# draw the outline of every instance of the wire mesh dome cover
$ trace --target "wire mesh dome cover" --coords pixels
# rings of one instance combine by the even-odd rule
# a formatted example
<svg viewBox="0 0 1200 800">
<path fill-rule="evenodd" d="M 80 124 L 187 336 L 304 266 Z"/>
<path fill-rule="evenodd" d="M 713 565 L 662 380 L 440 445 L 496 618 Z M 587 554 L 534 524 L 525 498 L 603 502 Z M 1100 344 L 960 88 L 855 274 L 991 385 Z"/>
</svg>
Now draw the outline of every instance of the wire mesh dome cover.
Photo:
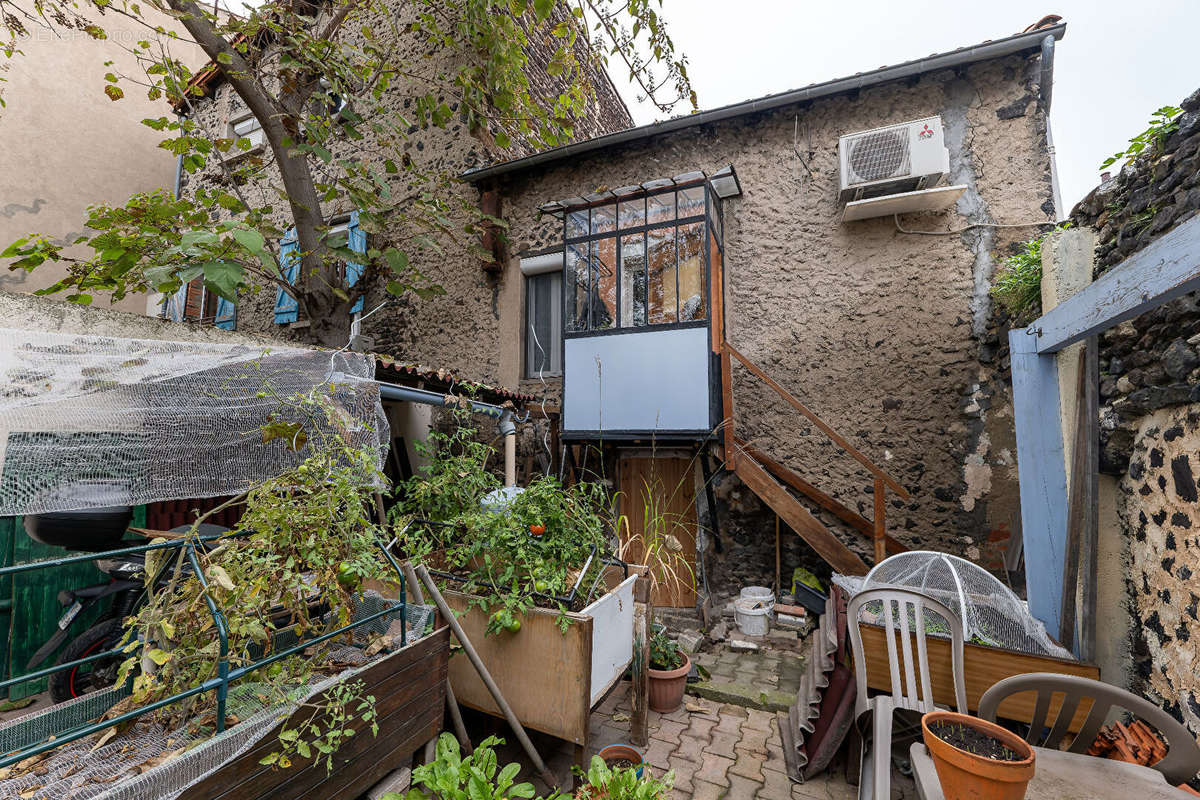
<svg viewBox="0 0 1200 800">
<path fill-rule="evenodd" d="M 928 551 L 912 551 L 891 556 L 874 567 L 862 581 L 859 591 L 888 586 L 912 589 L 938 601 L 957 613 L 962 621 L 966 640 L 986 645 L 1063 658 L 1074 658 L 1070 653 L 1050 640 L 1042 624 L 1030 615 L 1024 602 L 994 576 L 974 563 L 952 555 Z"/>
</svg>

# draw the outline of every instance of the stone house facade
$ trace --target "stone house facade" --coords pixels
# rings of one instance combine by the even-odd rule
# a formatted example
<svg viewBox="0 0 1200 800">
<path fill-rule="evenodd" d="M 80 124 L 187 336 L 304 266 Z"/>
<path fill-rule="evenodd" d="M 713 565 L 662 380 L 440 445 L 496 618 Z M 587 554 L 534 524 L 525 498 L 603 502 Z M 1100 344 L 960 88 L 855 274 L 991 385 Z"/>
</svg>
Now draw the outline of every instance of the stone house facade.
<svg viewBox="0 0 1200 800">
<path fill-rule="evenodd" d="M 564 236 L 568 244 L 561 314 L 572 314 L 572 209 L 592 208 L 592 224 L 622 197 L 635 198 L 706 175 L 710 187 L 732 165 L 741 193 L 720 202 L 721 241 L 724 337 L 908 490 L 909 499 L 887 494 L 887 531 L 906 547 L 958 553 L 1002 572 L 1000 545 L 1020 529 L 1012 408 L 1007 376 L 1006 320 L 988 300 L 989 285 L 998 261 L 1057 218 L 1053 166 L 1047 143 L 1046 46 L 1066 30 L 1057 26 L 996 41 L 993 47 L 959 51 L 627 132 L 466 173 L 467 181 L 500 194 L 514 257 L 506 267 L 495 303 L 504 346 L 497 355 L 501 382 L 564 403 L 564 427 L 571 430 L 570 347 L 563 348 L 567 371 L 565 399 L 561 363 L 551 359 L 535 370 L 529 331 L 537 332 L 531 283 L 548 256 L 563 270 Z M 933 116 L 941 120 L 950 162 L 945 183 L 966 188 L 949 209 L 845 222 L 839 194 L 839 136 Z M 873 516 L 872 476 L 746 369 L 731 370 L 737 435 L 865 518 Z M 714 480 L 718 519 L 714 527 L 699 501 L 702 526 L 723 537 L 722 551 L 705 576 L 711 591 L 722 595 L 743 584 L 770 582 L 775 571 L 774 515 L 737 476 L 719 470 Z M 589 299 L 592 323 L 599 312 L 616 330 L 597 331 L 596 341 L 616 341 L 655 315 L 654 288 L 640 289 L 632 278 L 616 298 Z M 720 428 L 683 441 L 666 433 L 623 437 L 620 429 L 575 436 L 578 442 L 609 442 L 617 453 L 683 445 L 720 454 Z M 869 564 L 872 543 L 833 513 L 809 506 L 823 525 Z M 829 571 L 796 536 L 783 537 L 782 567 L 808 565 Z M 627 352 L 607 350 L 607 375 L 645 354 L 632 342 Z M 721 423 L 719 366 L 699 390 L 717 395 L 713 419 Z M 684 256 L 679 250 L 678 301 L 683 326 Z M 673 356 L 669 352 L 661 365 L 663 380 L 674 381 Z M 608 398 L 606 408 L 616 418 L 619 399 Z"/>
<path fill-rule="evenodd" d="M 480 354 L 500 350 L 491 302 L 499 281 L 474 266 L 478 258 L 445 241 L 446 252 L 442 257 L 420 261 L 419 268 L 447 294 L 420 302 L 411 297 L 397 299 L 386 293 L 386 277 L 367 274 L 370 287 L 363 303 L 369 310 L 388 300 L 364 329 L 378 352 L 393 354 L 415 362 L 466 371 L 481 382 L 494 382 L 499 374 Z M 478 164 L 522 156 L 532 151 L 528 143 L 515 140 L 508 149 L 499 147 L 487 131 L 470 132 L 459 117 L 444 128 L 428 127 L 405 145 L 405 153 L 421 170 L 434 175 L 453 175 Z M 575 126 L 574 136 L 581 140 L 630 126 L 631 116 L 605 71 L 592 68 L 585 77 L 593 92 L 588 109 Z M 250 116 L 236 92 L 218 77 L 204 83 L 205 95 L 180 108 L 214 136 L 232 136 L 235 126 Z M 276 323 L 277 293 L 273 289 L 240 296 L 236 311 L 222 314 L 225 326 L 284 339 L 298 338 L 304 320 Z M 404 31 L 396 45 L 398 54 L 420 56 L 431 74 L 452 74 L 459 60 L 470 57 L 452 49 L 434 49 L 405 30 L 404 14 L 415 14 L 415 9 L 400 3 L 398 18 L 378 25 L 376 29 Z M 558 93 L 556 79 L 546 70 L 559 42 L 532 36 L 526 50 L 531 86 L 540 96 L 553 97 Z M 196 174 L 183 174 L 180 189 L 185 194 L 201 186 L 221 185 L 226 179 L 220 165 L 212 162 Z M 268 176 L 240 187 L 250 201 L 281 206 Z M 387 90 L 384 100 L 402 116 L 413 100 L 404 81 L 396 81 Z M 321 209 L 330 223 L 345 222 L 355 209 L 327 204 Z M 359 145 L 349 139 L 330 147 L 334 157 Z M 465 186 L 453 190 L 477 206 L 475 191 Z M 584 69 L 590 64 L 580 36 L 577 54 Z M 401 238 L 403 232 L 391 229 L 374 235 L 384 239 Z M 270 159 L 269 150 L 259 145 L 249 155 Z M 384 246 L 389 242 L 373 240 L 369 246 Z M 456 110 L 453 97 L 441 97 Z M 282 208 L 278 222 L 287 227 Z"/>
<path fill-rule="evenodd" d="M 704 418 L 685 435 L 613 435 L 600 425 L 584 435 L 562 436 L 572 413 L 559 362 L 534 360 L 563 345 L 565 200 L 603 209 L 605 192 L 621 186 L 671 197 L 677 283 L 670 289 L 629 283 L 611 335 L 636 327 L 710 338 L 720 312 L 720 335 L 791 392 L 904 489 L 886 495 L 887 532 L 905 547 L 955 552 L 1001 571 L 1004 542 L 1020 529 L 1004 317 L 989 302 L 988 289 L 998 260 L 1057 219 L 1056 190 L 1047 130 L 1049 58 L 1066 25 L 1053 24 L 995 41 L 723 109 L 634 129 L 608 80 L 598 80 L 593 112 L 574 144 L 541 153 L 505 152 L 454 127 L 412 155 L 463 171 L 463 193 L 495 192 L 507 230 L 508 259 L 496 273 L 467 255 L 449 257 L 432 271 L 445 297 L 392 301 L 362 325 L 374 350 L 546 398 L 545 407 L 560 407 L 567 419 L 524 426 L 518 463 L 530 470 L 592 469 L 620 488 L 622 457 L 682 459 L 695 531 L 685 543 L 701 585 L 714 595 L 772 579 L 774 512 L 720 461 L 721 368 L 715 357 L 699 361 L 688 403 Z M 858 523 L 869 525 L 874 506 L 872 476 L 749 372 L 727 369 L 736 403 L 736 434 L 827 494 L 842 512 L 806 507 L 854 559 L 870 564 L 872 544 Z M 845 222 L 839 192 L 839 136 L 923 119 L 941 129 L 949 159 L 943 183 L 961 192 L 949 207 Z M 260 292 L 239 300 L 236 329 L 286 338 L 295 333 L 275 322 L 273 292 Z M 228 87 L 216 86 L 196 110 L 211 125 L 225 126 L 238 112 Z M 829 567 L 795 536 L 783 536 L 781 567 L 809 566 L 828 574 Z M 714 179 L 739 183 L 741 192 L 720 201 Z M 712 455 L 713 479 L 705 479 L 697 455 Z M 372 287 L 364 304 L 370 309 L 385 298 L 381 287 Z M 185 180 L 184 189 L 219 177 L 206 173 Z M 635 354 L 610 351 L 618 368 Z M 552 274 L 558 253 L 558 282 L 532 279 Z M 590 464 L 585 463 L 590 445 L 602 455 Z M 703 229 L 708 244 L 686 238 Z M 555 201 L 563 213 L 545 213 Z"/>
</svg>

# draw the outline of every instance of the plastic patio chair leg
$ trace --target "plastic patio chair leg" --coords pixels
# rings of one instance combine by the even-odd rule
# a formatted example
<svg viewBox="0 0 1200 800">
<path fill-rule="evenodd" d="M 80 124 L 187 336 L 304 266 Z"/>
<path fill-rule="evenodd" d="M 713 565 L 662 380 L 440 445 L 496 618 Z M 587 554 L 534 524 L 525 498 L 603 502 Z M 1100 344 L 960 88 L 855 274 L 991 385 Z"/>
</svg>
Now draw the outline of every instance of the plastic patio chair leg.
<svg viewBox="0 0 1200 800">
<path fill-rule="evenodd" d="M 872 742 L 871 751 L 872 757 L 873 797 L 877 800 L 890 800 L 891 763 L 893 715 L 894 709 L 890 704 L 878 704 L 872 717 Z"/>
</svg>

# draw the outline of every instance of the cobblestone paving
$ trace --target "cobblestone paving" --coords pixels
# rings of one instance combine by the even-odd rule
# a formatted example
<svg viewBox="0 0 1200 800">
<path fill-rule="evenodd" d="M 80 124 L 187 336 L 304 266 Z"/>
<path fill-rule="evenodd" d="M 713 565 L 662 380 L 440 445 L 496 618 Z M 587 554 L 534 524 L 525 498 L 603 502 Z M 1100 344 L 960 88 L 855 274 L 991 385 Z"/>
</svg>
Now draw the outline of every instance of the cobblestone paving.
<svg viewBox="0 0 1200 800">
<path fill-rule="evenodd" d="M 693 691 L 714 701 L 776 711 L 786 710 L 794 701 L 804 672 L 805 658 L 792 649 L 763 649 L 757 652 L 745 653 L 733 652 L 724 645 L 712 651 L 693 654 L 694 661 L 708 671 L 709 679 L 693 687 Z"/>
<path fill-rule="evenodd" d="M 857 797 L 856 789 L 844 782 L 839 769 L 802 785 L 792 784 L 787 776 L 777 722 L 773 713 L 713 702 L 688 696 L 683 707 L 667 714 L 650 713 L 649 726 L 650 741 L 644 759 L 656 776 L 670 769 L 675 771 L 674 799 L 693 798 L 697 800 L 785 800 L 792 798 L 807 800 L 852 800 Z M 609 744 L 629 742 L 630 697 L 627 684 L 619 688 L 596 709 L 591 718 L 591 748 L 593 752 Z M 706 707 L 706 712 L 687 711 L 687 704 Z"/>
</svg>

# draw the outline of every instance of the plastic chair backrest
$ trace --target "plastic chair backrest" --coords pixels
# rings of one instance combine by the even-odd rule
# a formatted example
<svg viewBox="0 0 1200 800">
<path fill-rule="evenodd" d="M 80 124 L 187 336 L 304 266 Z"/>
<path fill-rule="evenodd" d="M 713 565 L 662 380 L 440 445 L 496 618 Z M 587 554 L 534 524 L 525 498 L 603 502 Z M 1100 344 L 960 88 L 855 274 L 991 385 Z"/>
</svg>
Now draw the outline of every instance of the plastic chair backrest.
<svg viewBox="0 0 1200 800">
<path fill-rule="evenodd" d="M 1034 690 L 1037 694 L 1034 714 L 1025 740 L 1032 745 L 1055 749 L 1065 736 L 1082 700 L 1090 699 L 1092 704 L 1084 722 L 1068 750 L 1075 753 L 1084 753 L 1093 742 L 1113 707 L 1123 708 L 1155 728 L 1167 741 L 1167 755 L 1151 768 L 1162 773 L 1173 786 L 1193 778 L 1200 769 L 1200 749 L 1191 733 L 1179 722 L 1158 706 L 1141 697 L 1114 686 L 1084 677 L 1051 673 L 1028 673 L 1003 679 L 988 689 L 982 697 L 979 706 L 979 715 L 986 720 L 995 721 L 998 708 L 1009 696 Z M 1064 694 L 1062 703 L 1048 732 L 1042 739 L 1052 698 L 1055 693 Z"/>
<path fill-rule="evenodd" d="M 885 587 L 861 592 L 852 598 L 847 608 L 848 625 L 854 652 L 857 694 L 856 715 L 869 707 L 867 692 L 866 660 L 860 627 L 860 610 L 868 603 L 881 602 L 881 611 L 878 623 L 885 629 L 893 700 L 896 707 L 927 713 L 935 710 L 932 693 L 926 638 L 926 612 L 934 612 L 949 625 L 955 697 L 959 713 L 967 713 L 967 706 L 963 666 L 964 652 L 963 626 L 957 615 L 943 604 L 920 593 L 906 589 Z M 897 653 L 896 632 L 899 633 L 900 653 Z M 914 661 L 913 638 L 916 643 Z M 918 682 L 921 690 L 918 696 Z"/>
</svg>

